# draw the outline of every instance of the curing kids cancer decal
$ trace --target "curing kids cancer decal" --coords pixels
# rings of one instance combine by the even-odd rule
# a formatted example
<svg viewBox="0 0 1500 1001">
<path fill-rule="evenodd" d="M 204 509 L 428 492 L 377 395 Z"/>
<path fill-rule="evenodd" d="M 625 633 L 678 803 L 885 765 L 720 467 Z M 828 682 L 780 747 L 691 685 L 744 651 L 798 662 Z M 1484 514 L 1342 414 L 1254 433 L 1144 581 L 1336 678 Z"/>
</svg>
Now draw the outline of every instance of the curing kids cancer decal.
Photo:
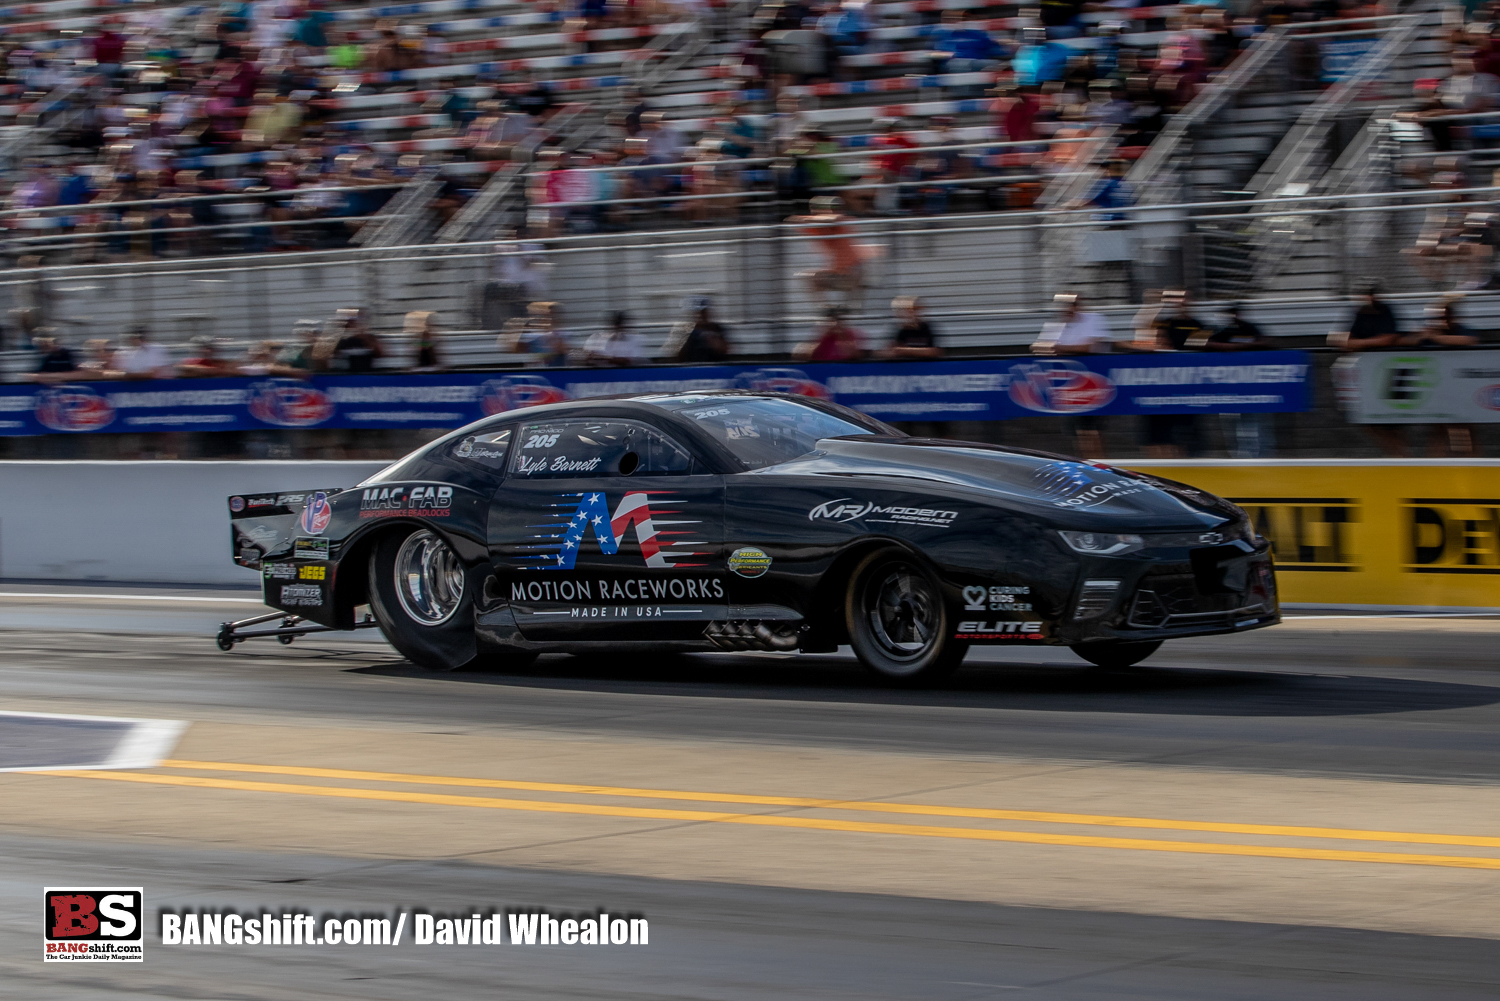
<svg viewBox="0 0 1500 1001">
<path fill-rule="evenodd" d="M 522 548 L 538 551 L 533 555 L 520 557 L 530 570 L 570 570 L 575 566 L 577 555 L 590 533 L 604 555 L 615 556 L 628 529 L 633 525 L 641 555 L 648 568 L 682 568 L 707 566 L 705 561 L 688 562 L 691 558 L 711 556 L 711 550 L 691 548 L 709 545 L 704 540 L 695 538 L 674 539 L 669 536 L 693 536 L 694 532 L 665 526 L 684 526 L 702 524 L 698 520 L 662 519 L 661 515 L 676 515 L 684 512 L 666 508 L 674 491 L 629 491 L 621 499 L 611 515 L 604 492 L 558 494 L 556 503 L 551 504 L 560 520 L 528 526 L 542 531 L 530 537 L 543 541 Z M 653 510 L 653 497 L 658 508 Z"/>
</svg>

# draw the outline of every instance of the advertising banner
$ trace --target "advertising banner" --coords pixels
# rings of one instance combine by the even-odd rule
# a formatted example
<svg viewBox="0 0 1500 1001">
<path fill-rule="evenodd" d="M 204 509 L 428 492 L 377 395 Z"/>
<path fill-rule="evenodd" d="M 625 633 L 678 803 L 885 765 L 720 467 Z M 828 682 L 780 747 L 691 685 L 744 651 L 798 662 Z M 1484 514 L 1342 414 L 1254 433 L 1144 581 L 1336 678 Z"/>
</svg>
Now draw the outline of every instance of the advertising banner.
<svg viewBox="0 0 1500 1001">
<path fill-rule="evenodd" d="M 1500 460 L 1477 460 L 1459 465 L 1413 460 L 1308 460 L 1280 463 L 1273 460 L 1204 460 L 1178 464 L 1163 462 L 1123 462 L 1119 465 L 1186 482 L 1232 500 L 1246 510 L 1258 532 L 1272 542 L 1282 601 L 1316 604 L 1500 608 Z"/>
<path fill-rule="evenodd" d="M 1500 352 L 1483 350 L 1369 352 L 1344 357 L 1334 364 L 1333 375 L 1339 397 L 1351 423 L 1500 423 Z"/>
<path fill-rule="evenodd" d="M 519 407 L 612 394 L 676 393 L 731 388 L 795 393 L 832 400 L 886 421 L 1001 420 L 1040 415 L 1260 412 L 1293 412 L 1309 408 L 1308 356 L 1298 351 L 1209 354 L 1181 353 L 1091 356 L 1075 359 L 1025 357 L 962 361 L 809 364 L 797 366 L 667 366 L 632 369 L 534 369 L 515 372 L 317 376 L 307 380 L 280 377 L 0 385 L 0 435 L 182 431 L 237 431 L 278 428 L 453 428 Z"/>
</svg>

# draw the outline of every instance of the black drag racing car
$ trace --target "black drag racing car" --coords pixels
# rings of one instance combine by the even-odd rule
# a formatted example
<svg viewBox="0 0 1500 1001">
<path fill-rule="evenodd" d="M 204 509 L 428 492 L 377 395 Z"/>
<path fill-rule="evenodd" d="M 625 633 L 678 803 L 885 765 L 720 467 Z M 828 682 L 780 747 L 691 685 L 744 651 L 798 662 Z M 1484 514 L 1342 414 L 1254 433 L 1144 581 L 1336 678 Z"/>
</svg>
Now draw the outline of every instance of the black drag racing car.
<svg viewBox="0 0 1500 1001">
<path fill-rule="evenodd" d="M 1129 667 L 1171 638 L 1243 631 L 1280 621 L 1271 555 L 1239 508 L 1204 491 L 1139 473 L 1028 450 L 909 436 L 852 410 L 809 398 L 750 391 L 574 401 L 513 411 L 472 424 L 419 449 L 353 488 L 230 497 L 235 561 L 262 572 L 266 604 L 327 627 L 354 629 L 355 609 L 367 604 L 389 642 L 419 667 L 521 666 L 540 653 L 639 649 L 830 651 L 847 642 L 869 669 L 901 681 L 930 681 L 954 670 L 972 644 L 1064 644 L 1101 667 Z"/>
</svg>

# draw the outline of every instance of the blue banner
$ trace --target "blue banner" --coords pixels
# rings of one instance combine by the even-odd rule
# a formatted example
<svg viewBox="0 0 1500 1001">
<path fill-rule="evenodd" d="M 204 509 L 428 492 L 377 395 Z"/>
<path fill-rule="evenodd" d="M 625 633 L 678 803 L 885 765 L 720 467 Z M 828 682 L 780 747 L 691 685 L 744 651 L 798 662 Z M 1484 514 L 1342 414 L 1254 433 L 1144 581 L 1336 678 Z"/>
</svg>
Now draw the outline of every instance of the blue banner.
<svg viewBox="0 0 1500 1001">
<path fill-rule="evenodd" d="M 797 366 L 671 366 L 630 369 L 535 369 L 515 372 L 318 376 L 305 380 L 279 377 L 0 385 L 0 435 L 336 428 L 448 428 L 521 407 L 612 394 L 674 393 L 731 388 L 795 393 L 836 401 L 886 421 L 1001 420 L 1040 415 L 1093 415 L 1303 411 L 1309 407 L 1309 357 L 1299 350 L 1243 353 L 1178 353 L 912 362 L 814 363 Z"/>
</svg>

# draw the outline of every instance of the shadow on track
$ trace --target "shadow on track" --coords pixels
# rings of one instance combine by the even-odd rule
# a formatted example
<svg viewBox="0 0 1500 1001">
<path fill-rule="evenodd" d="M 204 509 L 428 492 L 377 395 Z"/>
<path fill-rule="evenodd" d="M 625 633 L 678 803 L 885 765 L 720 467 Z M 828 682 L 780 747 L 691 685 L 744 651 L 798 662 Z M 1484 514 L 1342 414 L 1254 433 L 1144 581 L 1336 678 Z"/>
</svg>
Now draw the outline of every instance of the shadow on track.
<svg viewBox="0 0 1500 1001">
<path fill-rule="evenodd" d="M 1344 716 L 1446 710 L 1500 703 L 1500 687 L 1369 677 L 1163 667 L 1120 673 L 1058 665 L 970 663 L 937 689 L 913 690 L 892 687 L 867 674 L 853 659 L 830 656 L 785 657 L 724 654 L 675 654 L 647 656 L 545 655 L 524 671 L 425 673 L 406 662 L 352 669 L 359 673 L 401 677 L 421 677 L 447 683 L 672 696 L 1029 710 L 1057 712 L 1264 717 Z"/>
</svg>

